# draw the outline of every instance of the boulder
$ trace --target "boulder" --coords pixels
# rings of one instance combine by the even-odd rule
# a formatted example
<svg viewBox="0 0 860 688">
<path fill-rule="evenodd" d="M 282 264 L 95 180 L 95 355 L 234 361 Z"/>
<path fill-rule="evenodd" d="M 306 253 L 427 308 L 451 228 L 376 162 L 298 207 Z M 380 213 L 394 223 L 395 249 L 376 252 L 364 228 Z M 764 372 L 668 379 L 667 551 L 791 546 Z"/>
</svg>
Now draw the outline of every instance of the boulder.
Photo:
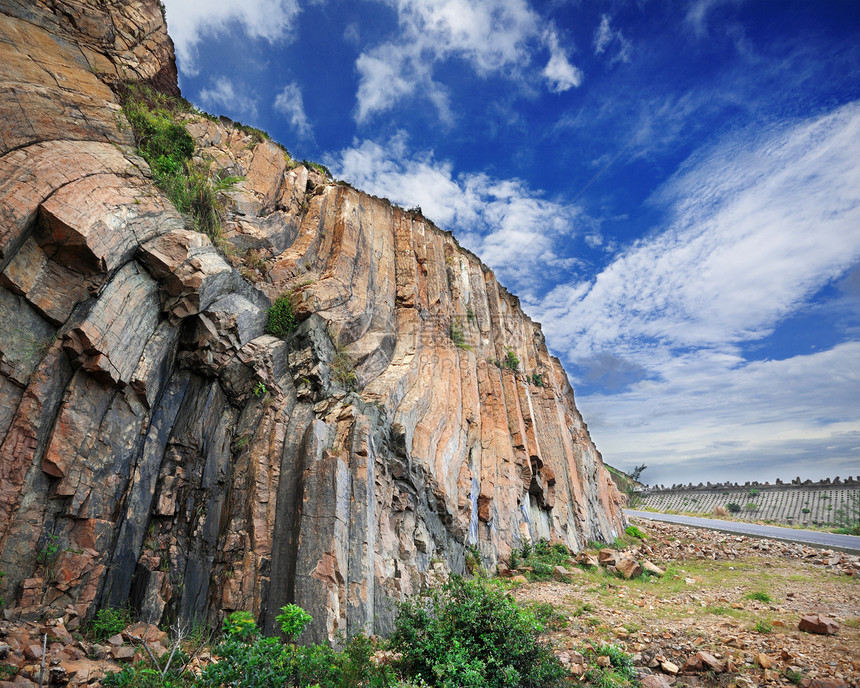
<svg viewBox="0 0 860 688">
<path fill-rule="evenodd" d="M 831 635 L 837 633 L 839 627 L 837 623 L 831 618 L 821 614 L 803 615 L 798 626 L 799 630 L 810 633 L 826 635 Z"/>
<path fill-rule="evenodd" d="M 643 570 L 639 563 L 634 558 L 625 556 L 618 560 L 615 565 L 616 570 L 626 579 L 636 578 L 641 575 Z"/>
</svg>

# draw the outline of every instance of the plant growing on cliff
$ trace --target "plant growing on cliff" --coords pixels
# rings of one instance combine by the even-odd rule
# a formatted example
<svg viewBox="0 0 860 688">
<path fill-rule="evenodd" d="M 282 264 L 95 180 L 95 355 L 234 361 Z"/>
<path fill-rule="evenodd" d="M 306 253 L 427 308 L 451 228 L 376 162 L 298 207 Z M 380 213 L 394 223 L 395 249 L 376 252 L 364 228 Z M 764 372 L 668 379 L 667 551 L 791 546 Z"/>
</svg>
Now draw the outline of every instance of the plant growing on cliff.
<svg viewBox="0 0 860 688">
<path fill-rule="evenodd" d="M 464 331 L 461 324 L 452 319 L 449 330 L 450 338 L 457 347 L 464 350 L 472 350 L 472 346 L 466 343 Z"/>
<path fill-rule="evenodd" d="M 297 325 L 291 299 L 291 293 L 287 293 L 282 295 L 276 299 L 272 306 L 268 309 L 267 314 L 266 332 L 277 337 L 285 338 L 296 329 Z"/>
<path fill-rule="evenodd" d="M 743 509 L 739 504 L 732 502 L 726 503 L 726 509 L 731 513 L 738 513 Z"/>
<path fill-rule="evenodd" d="M 159 93 L 148 87 L 126 85 L 120 92 L 124 113 L 133 131 L 138 152 L 150 165 L 156 185 L 164 191 L 178 210 L 188 216 L 193 229 L 206 233 L 215 245 L 223 250 L 226 246 L 220 230 L 223 208 L 222 195 L 240 180 L 236 177 L 222 177 L 211 174 L 211 163 L 194 161 L 195 142 L 178 119 L 180 113 L 191 111 L 189 102 Z"/>
<path fill-rule="evenodd" d="M 132 621 L 130 612 L 126 609 L 108 608 L 103 608 L 98 611 L 93 619 L 89 621 L 85 628 L 85 635 L 93 642 L 100 643 L 105 641 L 109 638 L 123 631 Z"/>
<path fill-rule="evenodd" d="M 542 373 L 534 373 L 530 376 L 529 381 L 534 385 L 541 388 L 545 387 L 545 384 Z"/>
<path fill-rule="evenodd" d="M 513 371 L 516 371 L 519 365 L 520 361 L 511 348 L 507 348 L 505 358 L 502 362 L 503 366 Z"/>
<path fill-rule="evenodd" d="M 455 577 L 443 587 L 432 591 L 420 601 L 403 603 L 395 623 L 395 631 L 391 640 L 392 648 L 402 653 L 401 665 L 408 675 L 440 688 L 512 688 L 516 686 L 544 687 L 560 685 L 565 675 L 565 671 L 550 649 L 539 641 L 539 635 L 543 628 L 532 613 L 519 607 L 496 582 L 480 578 L 469 580 Z"/>
</svg>

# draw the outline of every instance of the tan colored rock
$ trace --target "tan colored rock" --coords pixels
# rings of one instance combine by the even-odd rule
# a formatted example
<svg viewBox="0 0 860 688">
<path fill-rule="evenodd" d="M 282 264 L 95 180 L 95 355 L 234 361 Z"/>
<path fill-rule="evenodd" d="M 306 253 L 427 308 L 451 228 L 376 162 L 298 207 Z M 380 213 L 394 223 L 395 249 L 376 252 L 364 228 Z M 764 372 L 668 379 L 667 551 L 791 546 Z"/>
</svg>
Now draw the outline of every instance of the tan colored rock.
<svg viewBox="0 0 860 688">
<path fill-rule="evenodd" d="M 647 559 L 643 559 L 641 562 L 642 569 L 656 576 L 661 577 L 665 574 L 665 570 L 658 566 L 653 563 Z"/>
<path fill-rule="evenodd" d="M 619 554 L 616 550 L 609 548 L 604 548 L 598 551 L 598 560 L 601 565 L 608 566 L 614 566 L 619 558 Z"/>
<path fill-rule="evenodd" d="M 667 674 L 674 676 L 678 674 L 680 670 L 678 666 L 672 662 L 667 660 L 662 660 L 664 661 L 660 661 L 659 665 L 662 671 Z"/>
<path fill-rule="evenodd" d="M 635 558 L 625 556 L 621 558 L 616 562 L 615 567 L 620 574 L 626 579 L 636 578 L 642 574 L 643 569 Z"/>
<path fill-rule="evenodd" d="M 765 669 L 772 669 L 774 662 L 774 660 L 766 654 L 762 653 L 758 653 L 756 656 L 756 660 L 759 665 L 760 666 Z"/>
</svg>

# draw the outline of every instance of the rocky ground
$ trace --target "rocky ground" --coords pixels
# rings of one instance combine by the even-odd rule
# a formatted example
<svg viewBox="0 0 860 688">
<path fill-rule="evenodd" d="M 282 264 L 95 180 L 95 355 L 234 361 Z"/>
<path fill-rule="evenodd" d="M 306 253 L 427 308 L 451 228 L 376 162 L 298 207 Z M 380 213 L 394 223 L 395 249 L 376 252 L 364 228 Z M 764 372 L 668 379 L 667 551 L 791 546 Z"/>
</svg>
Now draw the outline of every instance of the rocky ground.
<svg viewBox="0 0 860 688">
<path fill-rule="evenodd" d="M 519 586 L 514 594 L 521 603 L 552 607 L 553 639 L 558 645 L 560 658 L 580 676 L 589 669 L 582 653 L 588 644 L 619 643 L 632 655 L 644 688 L 672 685 L 773 686 L 797 684 L 817 688 L 860 685 L 860 557 L 788 543 L 729 535 L 665 523 L 644 522 L 637 524 L 647 535 L 642 544 L 616 552 L 602 551 L 605 562 L 616 561 L 618 572 L 607 570 L 605 564 L 595 568 L 568 567 L 569 575 L 558 572 L 559 581 L 529 583 Z M 665 573 L 625 579 L 620 572 L 629 558 L 641 565 L 655 564 Z M 799 630 L 803 616 L 825 617 L 805 622 L 816 633 Z"/>
<path fill-rule="evenodd" d="M 575 676 L 584 676 L 588 669 L 586 646 L 613 642 L 632 654 L 643 688 L 678 686 L 718 686 L 744 688 L 798 684 L 806 688 L 836 688 L 860 685 L 860 557 L 794 544 L 724 534 L 665 523 L 639 523 L 647 538 L 625 549 L 583 552 L 577 559 L 595 566 L 571 565 L 557 568 L 555 581 L 526 583 L 521 571 L 507 572 L 520 582 L 512 592 L 521 603 L 535 607 L 548 620 L 559 655 Z M 174 646 L 169 634 L 150 626 L 135 624 L 99 643 L 89 642 L 73 615 L 39 622 L 0 620 L 0 688 L 36 688 L 42 669 L 42 644 L 45 640 L 44 685 L 98 686 L 106 673 L 119 670 L 125 663 L 147 659 L 146 647 L 163 664 Z M 207 647 L 189 637 L 184 644 L 192 669 L 212 660 Z M 807 620 L 810 631 L 799 630 L 804 616 Z"/>
</svg>

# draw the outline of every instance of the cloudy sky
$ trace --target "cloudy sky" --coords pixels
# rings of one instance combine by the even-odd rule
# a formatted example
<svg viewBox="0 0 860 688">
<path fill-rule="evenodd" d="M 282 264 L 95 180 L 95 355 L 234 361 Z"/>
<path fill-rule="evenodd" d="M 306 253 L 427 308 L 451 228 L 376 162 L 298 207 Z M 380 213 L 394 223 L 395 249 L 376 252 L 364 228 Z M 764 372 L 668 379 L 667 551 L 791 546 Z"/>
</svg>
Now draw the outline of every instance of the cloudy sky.
<svg viewBox="0 0 860 688">
<path fill-rule="evenodd" d="M 564 363 L 595 441 L 608 462 L 625 470 L 644 463 L 643 479 L 653 484 L 695 481 L 812 478 L 860 475 L 860 4 L 854 0 L 629 0 L 209 0 L 166 0 L 169 30 L 176 44 L 182 93 L 199 107 L 266 130 L 298 157 L 325 163 L 336 177 L 407 207 L 416 206 L 483 258 L 544 327 L 550 348 Z"/>
</svg>

